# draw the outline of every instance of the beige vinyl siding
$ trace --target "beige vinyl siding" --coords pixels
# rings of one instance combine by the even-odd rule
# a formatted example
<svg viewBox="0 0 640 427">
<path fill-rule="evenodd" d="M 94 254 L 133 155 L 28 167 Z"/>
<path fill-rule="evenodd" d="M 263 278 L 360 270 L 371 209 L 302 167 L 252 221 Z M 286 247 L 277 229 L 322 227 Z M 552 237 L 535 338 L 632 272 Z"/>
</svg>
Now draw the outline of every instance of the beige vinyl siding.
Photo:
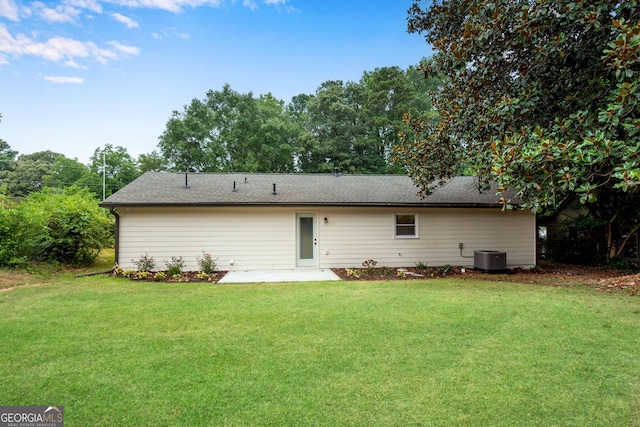
<svg viewBox="0 0 640 427">
<path fill-rule="evenodd" d="M 508 268 L 535 266 L 536 242 L 535 217 L 526 211 L 503 212 L 499 209 L 442 208 L 332 207 L 312 209 L 305 207 L 254 207 L 120 208 L 119 262 L 123 268 L 133 268 L 131 261 L 146 253 L 156 259 L 158 269 L 165 269 L 164 261 L 174 256 L 184 256 L 187 270 L 197 270 L 196 256 L 201 255 L 203 250 L 218 258 L 218 268 L 223 270 L 290 269 L 296 266 L 296 213 L 317 213 L 318 268 L 360 267 L 364 260 L 372 259 L 378 262 L 378 266 L 411 267 L 420 262 L 433 266 L 448 265 L 473 267 L 473 250 L 497 250 L 507 252 Z M 418 238 L 395 238 L 395 214 L 417 214 Z M 460 257 L 459 242 L 464 244 L 463 254 L 469 258 Z"/>
<path fill-rule="evenodd" d="M 172 256 L 183 256 L 187 270 L 198 270 L 196 256 L 201 256 L 203 250 L 211 253 L 214 258 L 218 258 L 219 270 L 270 269 L 286 269 L 295 267 L 295 216 L 290 209 L 282 208 L 259 209 L 233 208 L 203 208 L 133 208 L 120 210 L 120 241 L 119 262 L 125 268 L 133 268 L 131 259 L 137 259 L 143 254 L 147 253 L 155 258 L 158 269 L 165 269 L 164 260 L 170 260 Z M 234 264 L 230 265 L 232 259 Z"/>
<path fill-rule="evenodd" d="M 503 212 L 499 209 L 435 208 L 409 209 L 385 208 L 344 208 L 320 210 L 320 216 L 328 219 L 327 225 L 321 222 L 319 226 L 319 249 L 320 266 L 328 268 L 349 267 L 360 267 L 364 260 L 372 259 L 378 262 L 377 266 L 410 267 L 421 261 L 431 266 L 451 265 L 473 267 L 473 250 L 495 250 L 507 252 L 508 267 L 534 267 L 536 260 L 535 218 L 531 213 L 523 211 Z M 394 222 L 396 214 L 416 214 L 419 228 L 418 238 L 395 238 Z M 462 254 L 470 258 L 461 257 L 458 243 L 463 243 L 464 247 Z"/>
</svg>

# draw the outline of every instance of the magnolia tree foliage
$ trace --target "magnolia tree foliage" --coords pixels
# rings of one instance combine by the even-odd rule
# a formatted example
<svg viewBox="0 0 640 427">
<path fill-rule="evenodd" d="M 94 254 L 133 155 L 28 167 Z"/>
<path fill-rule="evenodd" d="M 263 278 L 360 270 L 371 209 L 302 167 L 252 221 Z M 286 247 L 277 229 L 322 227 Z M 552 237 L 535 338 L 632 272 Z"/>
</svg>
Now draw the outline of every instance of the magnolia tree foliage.
<svg viewBox="0 0 640 427">
<path fill-rule="evenodd" d="M 631 232 L 638 225 L 640 170 L 640 60 L 640 9 L 635 0 L 538 0 L 499 0 L 491 2 L 480 0 L 436 0 L 429 8 L 416 1 L 409 11 L 409 31 L 423 33 L 435 49 L 434 58 L 423 68 L 426 74 L 442 73 L 446 79 L 442 89 L 435 95 L 434 102 L 441 119 L 434 124 L 409 115 L 404 118 L 416 134 L 415 139 L 406 135 L 397 155 L 405 161 L 411 175 L 427 194 L 431 191 L 433 183 L 466 170 L 478 175 L 484 183 L 494 179 L 502 190 L 510 187 L 517 190 L 525 206 L 536 212 L 551 212 L 574 198 L 601 212 L 597 207 L 602 195 L 614 192 L 637 206 Z M 614 210 L 608 212 L 607 221 L 615 221 L 620 214 Z M 608 209 L 613 205 L 605 200 Z"/>
</svg>

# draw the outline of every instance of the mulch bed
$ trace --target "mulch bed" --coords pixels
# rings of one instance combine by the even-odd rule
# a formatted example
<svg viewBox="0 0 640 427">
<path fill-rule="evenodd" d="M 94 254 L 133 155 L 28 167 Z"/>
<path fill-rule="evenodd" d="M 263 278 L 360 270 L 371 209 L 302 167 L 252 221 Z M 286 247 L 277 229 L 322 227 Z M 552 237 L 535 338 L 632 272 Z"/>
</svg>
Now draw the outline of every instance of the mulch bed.
<svg viewBox="0 0 640 427">
<path fill-rule="evenodd" d="M 183 283 L 197 282 L 210 283 L 216 283 L 226 275 L 227 271 L 217 271 L 209 275 L 209 277 L 203 278 L 198 277 L 199 272 L 184 272 L 180 278 L 174 278 L 168 276 L 162 279 L 157 279 L 152 275 L 146 278 L 140 278 L 136 276 L 129 277 L 129 279 L 133 281 L 146 282 L 160 282 Z"/>
<path fill-rule="evenodd" d="M 450 278 L 462 280 L 481 280 L 498 281 L 551 286 L 580 286 L 591 287 L 604 292 L 621 292 L 631 295 L 640 295 L 640 274 L 624 272 L 611 269 L 543 262 L 540 266 L 532 269 L 512 269 L 502 273 L 486 273 L 467 268 L 454 267 L 442 268 L 433 267 L 424 269 L 414 267 L 400 268 L 380 267 L 337 269 L 332 269 L 334 273 L 344 281 L 369 281 L 376 280 L 381 281 L 416 280 Z M 206 278 L 199 278 L 197 272 L 185 272 L 179 279 L 170 277 L 160 280 L 151 276 L 147 278 L 130 277 L 130 280 L 144 282 L 162 282 L 185 283 L 193 282 L 216 283 L 226 275 L 226 271 L 218 271 Z"/>
<path fill-rule="evenodd" d="M 610 269 L 543 262 L 538 267 L 531 269 L 512 269 L 502 273 L 486 273 L 467 268 L 453 267 L 445 270 L 440 268 L 417 269 L 413 267 L 409 268 L 368 268 L 332 269 L 342 280 L 356 281 L 371 280 L 405 280 L 451 278 L 466 280 L 480 280 L 499 281 L 551 286 L 579 286 L 592 287 L 605 292 L 622 292 L 631 295 L 640 295 L 640 274 Z"/>
</svg>

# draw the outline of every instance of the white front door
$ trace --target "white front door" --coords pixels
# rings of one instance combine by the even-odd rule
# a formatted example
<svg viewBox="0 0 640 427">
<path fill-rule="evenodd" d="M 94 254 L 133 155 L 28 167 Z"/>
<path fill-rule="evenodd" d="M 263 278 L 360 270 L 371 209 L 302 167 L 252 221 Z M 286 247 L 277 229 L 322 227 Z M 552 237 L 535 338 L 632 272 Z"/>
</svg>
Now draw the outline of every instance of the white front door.
<svg viewBox="0 0 640 427">
<path fill-rule="evenodd" d="M 296 216 L 297 239 L 296 237 L 296 267 L 317 267 L 317 215 L 314 213 L 298 213 Z"/>
</svg>

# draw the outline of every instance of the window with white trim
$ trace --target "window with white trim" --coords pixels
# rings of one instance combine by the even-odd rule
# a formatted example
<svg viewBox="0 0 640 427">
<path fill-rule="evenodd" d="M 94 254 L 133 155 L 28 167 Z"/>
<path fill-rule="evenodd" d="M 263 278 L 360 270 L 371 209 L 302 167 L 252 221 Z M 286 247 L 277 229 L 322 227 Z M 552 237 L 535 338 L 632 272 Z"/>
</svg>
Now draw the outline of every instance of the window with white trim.
<svg viewBox="0 0 640 427">
<path fill-rule="evenodd" d="M 395 214 L 395 238 L 418 238 L 418 216 L 415 214 Z"/>
</svg>

